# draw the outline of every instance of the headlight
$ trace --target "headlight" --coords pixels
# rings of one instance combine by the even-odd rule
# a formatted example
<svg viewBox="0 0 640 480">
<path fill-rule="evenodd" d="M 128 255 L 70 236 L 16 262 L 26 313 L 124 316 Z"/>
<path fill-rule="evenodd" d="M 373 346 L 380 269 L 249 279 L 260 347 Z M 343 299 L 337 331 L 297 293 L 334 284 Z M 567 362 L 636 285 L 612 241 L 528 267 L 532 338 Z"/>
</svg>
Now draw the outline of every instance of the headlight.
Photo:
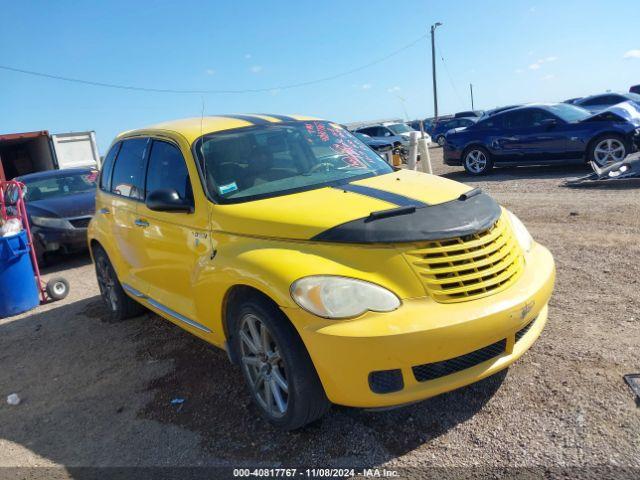
<svg viewBox="0 0 640 480">
<path fill-rule="evenodd" d="M 367 311 L 386 312 L 397 309 L 400 305 L 400 301 L 396 295 L 383 287 L 364 281 L 346 277 L 321 275 L 302 278 L 294 282 L 291 287 L 291 295 L 295 302 L 303 309 L 318 316 L 328 318 L 345 318 L 357 316 Z"/>
<path fill-rule="evenodd" d="M 518 242 L 525 253 L 530 251 L 533 243 L 533 239 L 524 225 L 518 218 L 515 214 L 507 210 L 511 225 L 514 233 Z"/>
<path fill-rule="evenodd" d="M 32 216 L 30 221 L 35 225 L 43 227 L 55 228 L 64 229 L 71 229 L 72 225 L 65 219 L 59 218 L 46 217 Z"/>
</svg>

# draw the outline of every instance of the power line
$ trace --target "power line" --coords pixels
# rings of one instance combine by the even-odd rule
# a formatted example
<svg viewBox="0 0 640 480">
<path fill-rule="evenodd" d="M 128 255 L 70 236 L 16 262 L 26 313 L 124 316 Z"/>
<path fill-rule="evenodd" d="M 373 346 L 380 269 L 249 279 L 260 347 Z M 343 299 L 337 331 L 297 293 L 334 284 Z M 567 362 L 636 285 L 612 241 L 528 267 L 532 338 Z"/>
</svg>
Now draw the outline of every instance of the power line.
<svg viewBox="0 0 640 480">
<path fill-rule="evenodd" d="M 428 35 L 424 34 L 415 40 L 383 57 L 376 60 L 352 69 L 333 75 L 313 80 L 302 82 L 264 88 L 247 89 L 237 90 L 228 89 L 210 90 L 190 90 L 173 89 L 142 87 L 138 86 L 103 82 L 76 78 L 18 68 L 5 65 L 0 65 L 0 70 L 2 70 L 34 76 L 44 78 L 81 84 L 99 87 L 136 91 L 159 93 L 184 94 L 235 94 L 269 92 L 271 91 L 297 88 L 316 84 L 329 81 L 349 75 L 381 63 L 422 41 Z"/>
<path fill-rule="evenodd" d="M 453 79 L 450 73 L 447 65 L 444 58 L 444 55 L 441 48 L 439 47 L 438 46 L 438 51 L 441 57 L 442 62 L 448 77 L 450 83 L 452 88 L 458 99 L 460 105 L 463 106 L 464 104 L 458 91 L 454 84 Z"/>
</svg>

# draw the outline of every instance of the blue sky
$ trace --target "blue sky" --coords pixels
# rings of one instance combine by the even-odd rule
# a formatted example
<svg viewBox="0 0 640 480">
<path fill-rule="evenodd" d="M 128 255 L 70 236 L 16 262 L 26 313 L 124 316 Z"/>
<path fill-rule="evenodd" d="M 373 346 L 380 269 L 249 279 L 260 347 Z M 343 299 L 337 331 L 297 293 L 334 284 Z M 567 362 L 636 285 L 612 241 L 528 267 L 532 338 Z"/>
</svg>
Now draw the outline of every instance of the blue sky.
<svg viewBox="0 0 640 480">
<path fill-rule="evenodd" d="M 155 88 L 186 89 L 259 89 L 323 78 L 375 61 L 424 35 L 432 23 L 439 21 L 445 24 L 437 30 L 439 103 L 441 113 L 470 108 L 468 84 L 473 82 L 477 109 L 512 103 L 534 101 L 555 101 L 607 90 L 627 90 L 631 84 L 640 84 L 640 15 L 636 0 L 486 1 L 322 1 L 292 0 L 232 1 L 161 1 L 45 2 L 0 0 L 4 22 L 0 34 L 0 65 L 90 80 Z M 404 115 L 402 98 L 410 119 L 433 115 L 430 44 L 425 40 L 374 66 L 334 80 L 295 89 L 273 89 L 262 93 L 189 95 L 123 91 L 37 78 L 0 70 L 0 133 L 40 130 L 55 132 L 95 130 L 102 154 L 118 132 L 169 119 L 200 115 L 203 99 L 206 114 L 254 112 L 303 113 L 343 122 Z"/>
</svg>

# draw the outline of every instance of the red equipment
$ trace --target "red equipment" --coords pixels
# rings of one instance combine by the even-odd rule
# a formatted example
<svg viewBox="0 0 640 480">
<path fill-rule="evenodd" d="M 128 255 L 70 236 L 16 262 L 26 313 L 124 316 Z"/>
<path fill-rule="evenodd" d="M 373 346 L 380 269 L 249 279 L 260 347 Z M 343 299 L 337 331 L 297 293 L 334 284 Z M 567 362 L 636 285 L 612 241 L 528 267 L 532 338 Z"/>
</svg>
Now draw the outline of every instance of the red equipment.
<svg viewBox="0 0 640 480">
<path fill-rule="evenodd" d="M 60 277 L 53 278 L 44 285 L 41 277 L 28 218 L 24 201 L 24 194 L 25 185 L 20 182 L 14 180 L 6 181 L 0 180 L 0 215 L 5 222 L 12 219 L 16 219 L 21 222 L 23 228 L 27 234 L 29 245 L 31 261 L 34 273 L 35 281 L 40 294 L 41 303 L 46 303 L 49 298 L 53 300 L 58 300 L 66 297 L 69 291 L 69 284 L 64 278 Z"/>
</svg>

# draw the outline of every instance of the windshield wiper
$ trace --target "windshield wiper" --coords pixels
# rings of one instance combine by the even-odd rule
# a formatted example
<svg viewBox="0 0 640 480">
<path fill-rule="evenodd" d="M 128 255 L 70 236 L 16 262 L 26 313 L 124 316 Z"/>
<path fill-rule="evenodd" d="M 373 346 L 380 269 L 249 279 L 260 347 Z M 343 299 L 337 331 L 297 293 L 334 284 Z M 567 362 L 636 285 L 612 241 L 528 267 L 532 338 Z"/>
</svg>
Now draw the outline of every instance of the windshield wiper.
<svg viewBox="0 0 640 480">
<path fill-rule="evenodd" d="M 368 222 L 380 219 L 409 214 L 415 213 L 416 209 L 416 205 L 411 205 L 409 206 L 403 206 L 395 208 L 383 210 L 375 212 L 371 212 L 365 221 Z"/>
</svg>

